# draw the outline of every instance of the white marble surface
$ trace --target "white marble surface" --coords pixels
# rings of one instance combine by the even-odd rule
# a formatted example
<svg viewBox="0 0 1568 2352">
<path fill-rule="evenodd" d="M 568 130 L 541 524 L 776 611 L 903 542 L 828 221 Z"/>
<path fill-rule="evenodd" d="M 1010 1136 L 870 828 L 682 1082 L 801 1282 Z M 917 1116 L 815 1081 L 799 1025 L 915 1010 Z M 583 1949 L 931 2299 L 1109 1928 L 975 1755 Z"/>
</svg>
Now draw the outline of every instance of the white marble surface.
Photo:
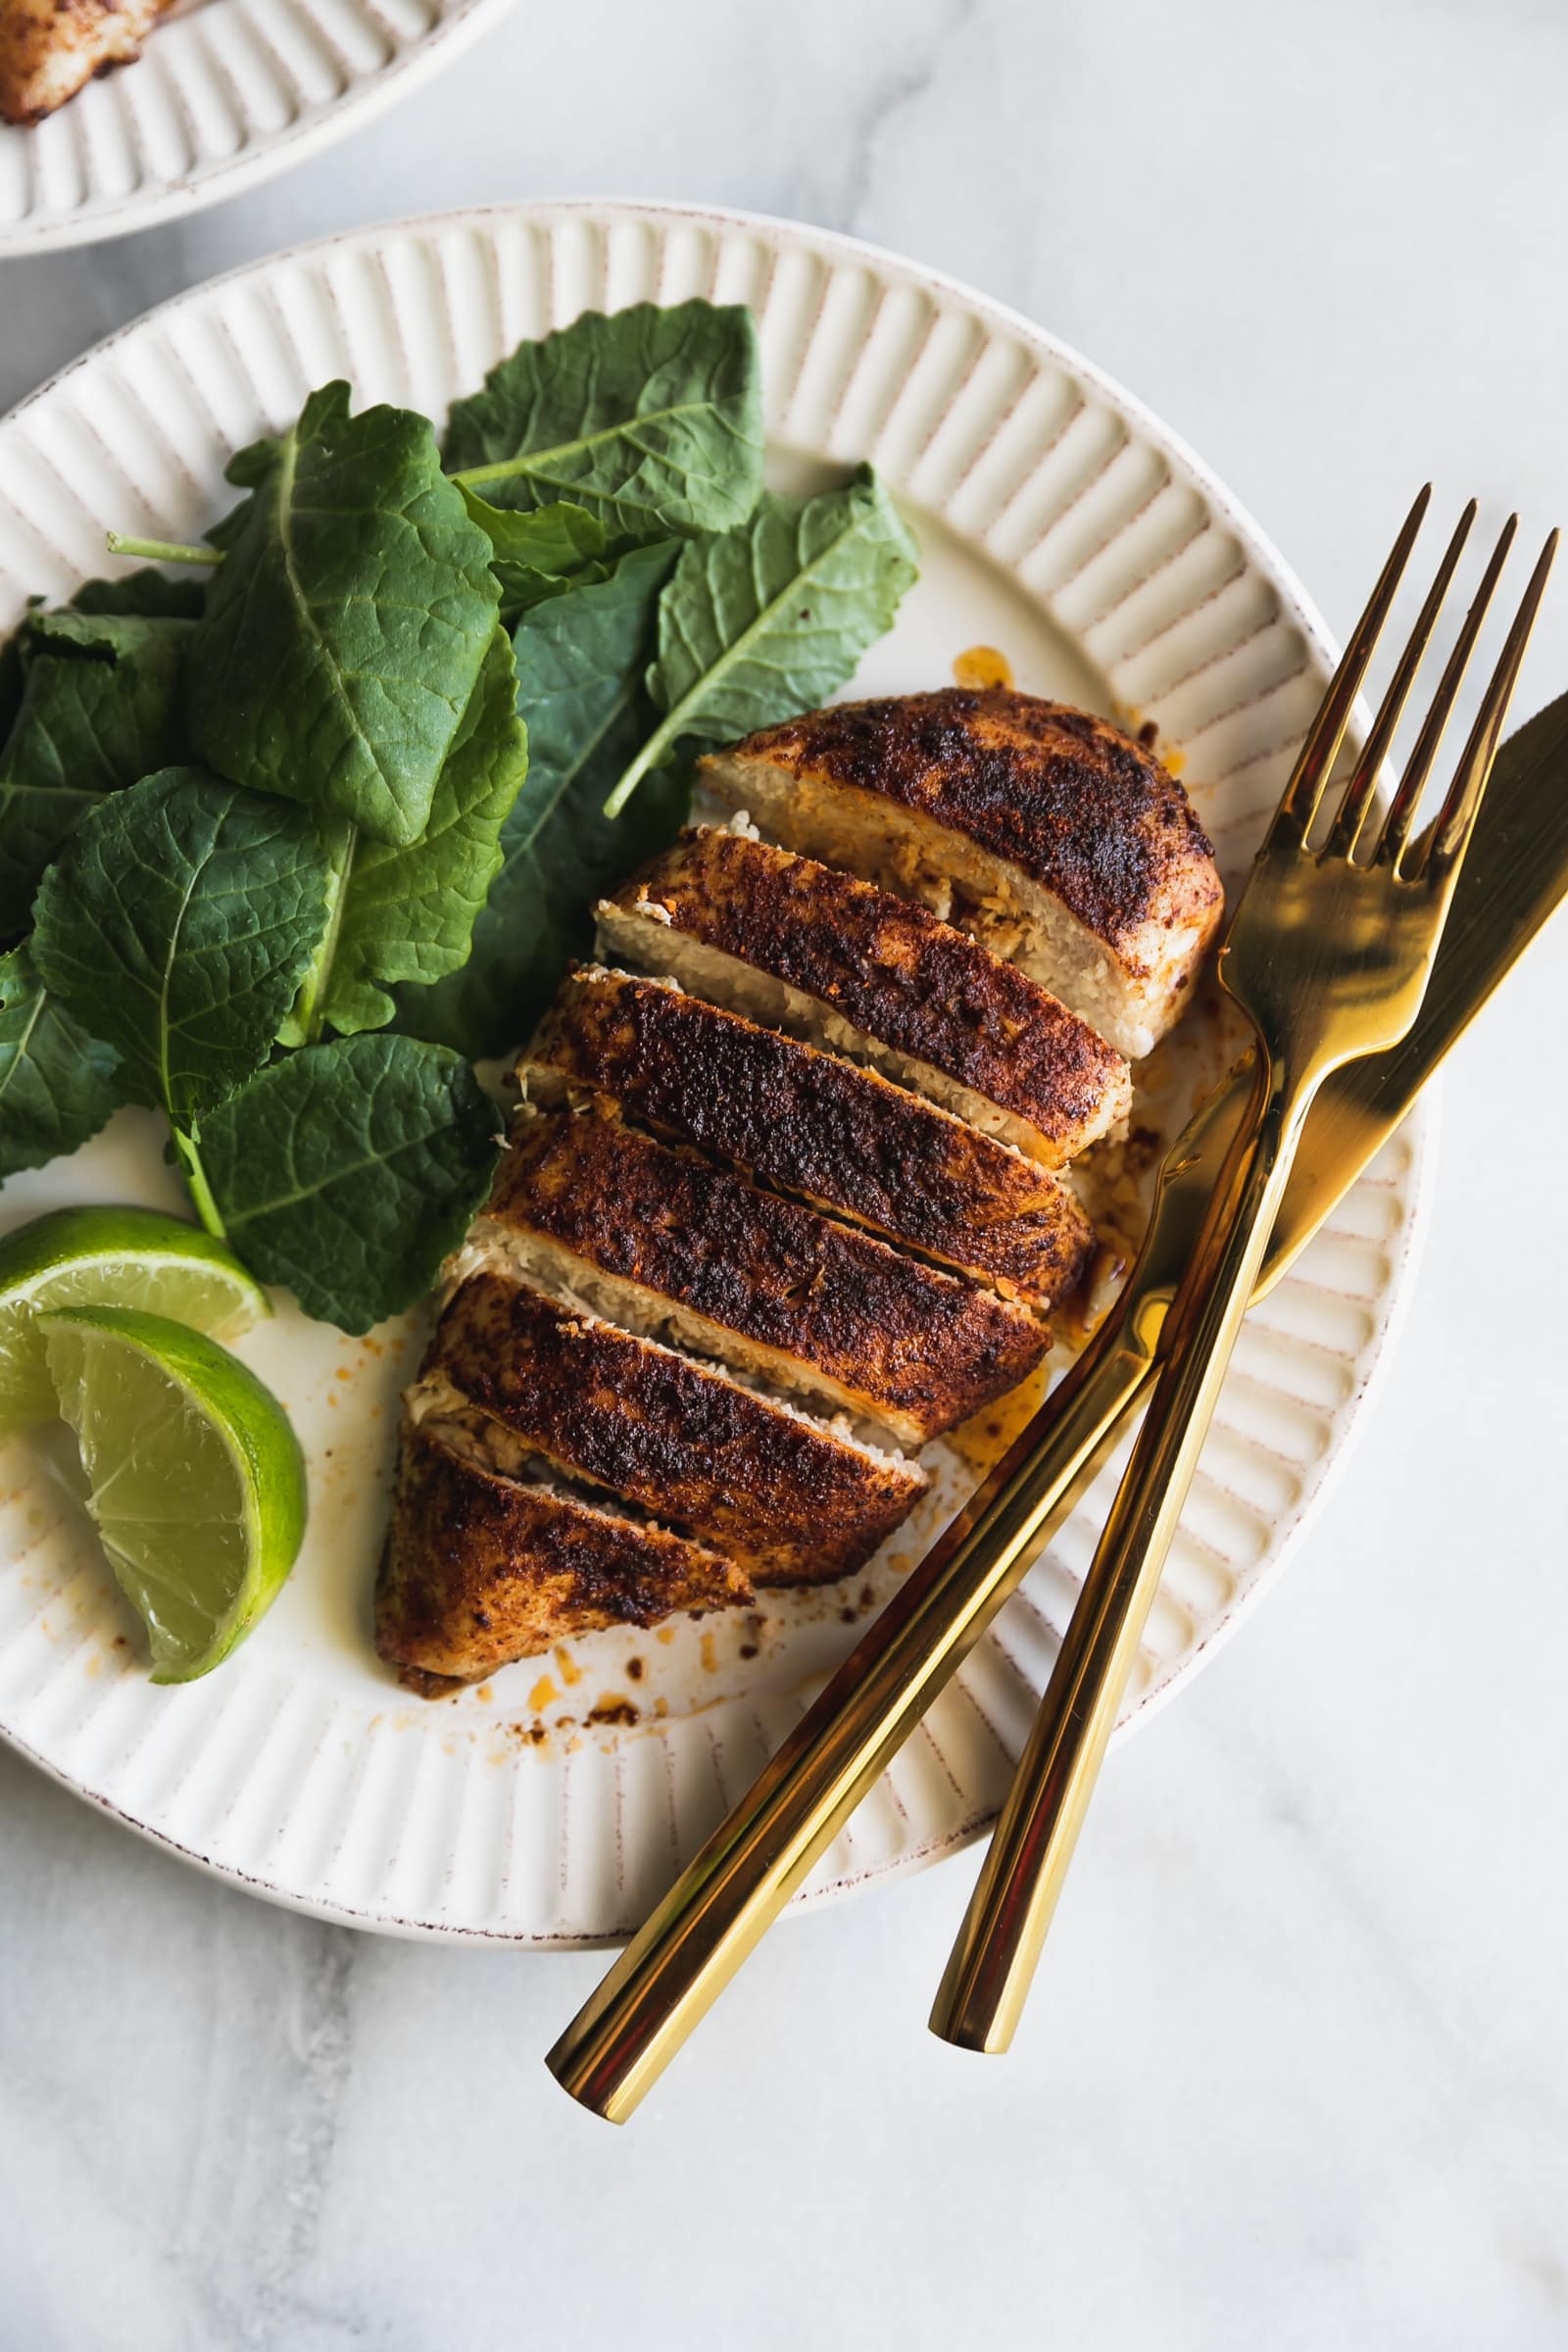
<svg viewBox="0 0 1568 2352">
<path fill-rule="evenodd" d="M 398 1945 L 301 1921 L 201 1881 L 0 1754 L 0 2348 L 396 2348 L 634 2336 L 652 2347 L 1059 2345 L 1250 2352 L 1555 2352 L 1568 2342 L 1567 1563 L 1557 1480 L 1568 1393 L 1557 1337 L 1568 1311 L 1560 1177 L 1568 1121 L 1557 1058 L 1568 927 L 1559 927 L 1452 1064 L 1437 1210 L 1420 1289 L 1378 1413 L 1304 1555 L 1243 1638 L 1109 1770 L 1024 2035 L 1009 2060 L 980 2063 L 934 2042 L 923 2020 L 973 1858 L 781 1929 L 625 2134 L 579 2114 L 546 2077 L 540 2056 L 603 1963 Z M 910 0 L 671 1 L 659 13 L 587 0 L 561 14 L 520 0 L 512 20 L 432 89 L 296 176 L 174 229 L 0 270 L 0 403 L 163 295 L 301 236 L 404 211 L 517 194 L 672 194 L 807 217 L 945 266 L 1036 315 L 1151 399 L 1251 504 L 1341 630 L 1413 479 L 1568 519 L 1561 201 L 1568 56 L 1554 0 L 1327 0 L 1288 13 L 1238 0 Z M 1568 583 L 1560 583 L 1520 708 L 1568 683 Z M 1496 1106 L 1535 1105 L 1521 1139 Z"/>
</svg>

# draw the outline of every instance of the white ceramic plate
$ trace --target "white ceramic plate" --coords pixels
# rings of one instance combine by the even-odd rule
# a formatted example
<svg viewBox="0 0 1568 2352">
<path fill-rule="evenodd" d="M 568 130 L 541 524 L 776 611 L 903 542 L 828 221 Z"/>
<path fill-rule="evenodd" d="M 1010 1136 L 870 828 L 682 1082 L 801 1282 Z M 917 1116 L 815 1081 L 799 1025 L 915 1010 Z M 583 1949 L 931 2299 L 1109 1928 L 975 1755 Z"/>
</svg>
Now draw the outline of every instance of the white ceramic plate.
<svg viewBox="0 0 1568 2352">
<path fill-rule="evenodd" d="M 308 387 L 341 372 L 364 399 L 407 400 L 437 416 L 511 345 L 596 307 L 704 295 L 752 303 L 760 320 L 771 441 L 786 475 L 872 456 L 906 504 L 923 546 L 924 571 L 892 635 L 867 658 L 856 688 L 894 692 L 940 683 L 963 649 L 984 642 L 1008 654 L 1020 682 L 1155 720 L 1234 877 L 1246 860 L 1331 662 L 1323 627 L 1253 524 L 1153 416 L 1042 331 L 948 281 L 850 242 L 783 223 L 644 206 L 567 205 L 463 215 L 375 230 L 277 258 L 165 306 L 70 368 L 0 426 L 0 627 L 36 592 L 55 600 L 101 566 L 104 524 L 189 539 L 222 511 L 225 458 L 295 414 Z M 159 1691 L 58 1463 L 18 1442 L 0 1455 L 0 1730 L 47 1769 L 146 1833 L 233 1880 L 321 1914 L 404 1932 L 542 1943 L 608 1939 L 634 1923 L 757 1769 L 973 1472 L 945 1455 L 943 1496 L 850 1589 L 769 1597 L 766 1612 L 594 1637 L 434 1707 L 406 1697 L 373 1659 L 368 1626 L 398 1391 L 420 1346 L 417 1322 L 348 1342 L 283 1305 L 243 1349 L 289 1404 L 311 1459 L 313 1518 L 307 1548 L 279 1604 L 235 1661 L 192 1688 Z M 1422 1196 L 1424 1119 L 1412 1119 L 1247 1328 L 1148 1637 L 1126 1718 L 1139 1721 L 1196 1671 L 1298 1542 L 1362 1413 L 1408 1280 Z M 807 1900 L 937 1856 L 973 1835 L 994 1811 L 1089 1556 L 1109 1491 L 1103 1479 L 816 1873 Z M 0 1223 L 72 1198 L 174 1200 L 149 1118 L 129 1113 L 76 1158 L 5 1188 Z M 1175 1083 L 1190 1089 L 1199 1035 Z"/>
<path fill-rule="evenodd" d="M 252 185 L 321 149 L 398 97 L 454 55 L 510 5 L 510 0 L 183 0 L 149 34 L 139 59 L 94 81 L 44 122 L 29 128 L 0 123 L 0 258 L 113 237 L 192 212 Z"/>
</svg>

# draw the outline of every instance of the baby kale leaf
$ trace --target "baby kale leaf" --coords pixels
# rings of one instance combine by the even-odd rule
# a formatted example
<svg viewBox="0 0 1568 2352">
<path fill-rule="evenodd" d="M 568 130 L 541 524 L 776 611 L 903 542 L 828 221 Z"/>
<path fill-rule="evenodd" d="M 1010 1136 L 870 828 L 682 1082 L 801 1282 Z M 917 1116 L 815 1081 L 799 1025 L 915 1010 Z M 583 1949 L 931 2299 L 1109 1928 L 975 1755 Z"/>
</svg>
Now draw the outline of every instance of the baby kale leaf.
<svg viewBox="0 0 1568 2352">
<path fill-rule="evenodd" d="M 87 580 L 70 599 L 71 608 L 82 613 L 192 620 L 199 616 L 204 607 L 207 582 L 176 576 L 151 566 L 113 578 Z"/>
<path fill-rule="evenodd" d="M 326 862 L 308 813 L 191 768 L 167 770 L 104 800 L 92 810 L 49 871 L 38 894 L 32 954 L 40 978 L 75 1020 L 119 1051 L 122 1099 L 163 1107 L 176 1127 L 187 1128 L 265 1061 L 325 920 Z"/>
<path fill-rule="evenodd" d="M 192 630 L 188 619 L 108 612 L 99 606 L 32 612 L 17 635 L 19 693 L 14 719 L 0 754 L 0 938 L 24 931 L 38 883 L 52 857 L 100 799 L 187 755 L 181 697 L 182 665 Z"/>
<path fill-rule="evenodd" d="M 820 704 L 851 675 L 864 650 L 890 626 L 902 596 L 918 574 L 914 544 L 889 494 L 867 466 L 847 487 L 805 500 L 764 494 L 752 520 L 738 530 L 685 546 L 660 605 L 658 653 L 646 682 L 663 715 L 626 765 L 606 806 L 607 815 L 618 814 L 644 774 L 671 759 L 681 741 L 728 741 Z"/>
<path fill-rule="evenodd" d="M 104 1125 L 118 1100 L 114 1080 L 116 1056 L 112 1049 L 88 1036 L 44 987 L 24 946 L 0 958 L 0 1180 L 77 1149 Z"/>
<path fill-rule="evenodd" d="M 499 1116 L 461 1055 L 406 1036 L 377 1031 L 308 1047 L 263 1071 L 202 1122 L 200 1149 L 208 1182 L 230 1243 L 260 1280 L 289 1287 L 307 1312 L 349 1333 L 363 1332 L 426 1293 L 487 1193 L 498 1150 Z"/>
<path fill-rule="evenodd" d="M 604 560 L 609 541 L 603 525 L 582 508 L 566 500 L 525 513 L 491 506 L 471 491 L 464 489 L 465 502 L 470 517 L 485 531 L 492 548 L 492 567 L 500 587 L 503 612 L 513 621 L 536 603 L 573 586 L 608 577 L 613 564 Z"/>
<path fill-rule="evenodd" d="M 481 391 L 453 405 L 444 448 L 447 465 L 494 506 L 530 510 L 565 499 L 590 512 L 611 531 L 637 539 L 734 527 L 750 514 L 762 485 L 762 432 L 758 335 L 750 311 L 693 301 L 670 309 L 641 304 L 611 316 L 591 312 L 540 341 L 525 343 L 490 372 Z"/>
<path fill-rule="evenodd" d="M 668 542 L 624 556 L 607 582 L 572 589 L 526 613 L 514 636 L 520 704 L 528 718 L 529 772 L 500 834 L 504 862 L 474 927 L 468 963 L 433 987 L 405 988 L 399 995 L 399 1025 L 416 1035 L 437 1039 L 473 1057 L 498 1053 L 525 1037 L 572 956 L 587 952 L 597 898 L 673 837 L 684 817 L 687 794 L 665 776 L 655 780 L 626 823 L 609 823 L 601 808 L 606 790 L 655 718 L 642 685 L 659 595 L 676 552 Z"/>
<path fill-rule="evenodd" d="M 498 837 L 527 770 L 527 735 L 516 713 L 516 678 L 511 640 L 499 626 L 454 746 L 441 774 L 425 832 L 410 848 L 392 849 L 346 827 L 327 845 L 332 868 L 328 921 L 282 1040 L 289 1045 L 313 1039 L 328 1024 L 345 1034 L 377 1027 L 393 1018 L 395 1006 L 387 988 L 400 982 L 432 982 L 459 969 L 468 957 L 474 923 L 504 858 Z"/>
<path fill-rule="evenodd" d="M 211 536 L 225 558 L 212 576 L 188 672 L 187 711 L 193 747 L 213 767 L 239 784 L 309 803 L 323 821 L 344 820 L 393 847 L 417 839 L 490 644 L 499 604 L 487 538 L 466 512 L 461 491 L 442 474 L 429 422 L 411 412 L 382 406 L 350 416 L 348 385 L 335 382 L 312 394 L 297 423 L 279 438 L 253 445 L 232 460 L 227 477 L 250 493 Z"/>
</svg>

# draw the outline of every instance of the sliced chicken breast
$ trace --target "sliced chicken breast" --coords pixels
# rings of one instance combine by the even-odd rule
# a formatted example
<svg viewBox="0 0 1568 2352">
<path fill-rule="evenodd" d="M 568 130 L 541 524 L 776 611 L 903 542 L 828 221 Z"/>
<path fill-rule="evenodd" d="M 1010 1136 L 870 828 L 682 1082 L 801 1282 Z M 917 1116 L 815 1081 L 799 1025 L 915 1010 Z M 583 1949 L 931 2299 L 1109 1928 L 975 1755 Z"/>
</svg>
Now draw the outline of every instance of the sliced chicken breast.
<svg viewBox="0 0 1568 2352">
<path fill-rule="evenodd" d="M 1182 788 L 1153 755 L 1116 727 L 1087 712 L 1009 690 L 951 690 L 834 706 L 760 732 L 701 762 L 703 786 L 723 808 L 746 811 L 785 844 L 908 892 L 1015 960 L 1129 1057 L 1144 1055 L 1178 1017 L 1222 915 L 1223 892 L 1210 845 Z"/>
<path fill-rule="evenodd" d="M 390 1531 L 378 1581 L 375 1609 L 376 1651 L 411 1688 L 433 1697 L 518 1659 L 538 1655 L 559 1641 L 618 1624 L 653 1625 L 678 1609 L 710 1610 L 745 1601 L 751 1591 L 744 1574 L 723 1555 L 655 1524 L 537 1476 L 527 1448 L 435 1382 L 413 1391 L 402 1441 Z"/>
<path fill-rule="evenodd" d="M 36 123 L 74 95 L 88 79 L 139 55 L 142 40 L 173 0 L 0 0 L 0 119 L 22 125 Z"/>
<path fill-rule="evenodd" d="M 1050 1333 L 1030 1312 L 952 1274 L 907 1259 L 872 1238 L 755 1187 L 691 1151 L 671 1149 L 612 1119 L 581 1113 L 524 1113 L 501 1161 L 491 1199 L 470 1239 L 494 1260 L 554 1291 L 565 1287 L 606 1319 L 653 1338 L 669 1338 L 792 1393 L 869 1418 L 913 1447 L 964 1418 L 1022 1380 L 1046 1352 Z"/>
<path fill-rule="evenodd" d="M 462 1284 L 442 1315 L 425 1365 L 426 1374 L 446 1379 L 474 1406 L 498 1420 L 554 1470 L 600 1488 L 716 1546 L 758 1585 L 830 1583 L 858 1569 L 924 1493 L 927 1478 L 916 1464 L 755 1393 L 715 1370 L 497 1274 L 479 1271 Z"/>
<path fill-rule="evenodd" d="M 599 908 L 601 955 L 675 978 L 690 992 L 852 1054 L 1048 1165 L 1061 1164 L 1124 1119 L 1132 1098 L 1127 1062 L 1035 980 L 921 907 L 861 880 L 738 832 L 694 829 Z"/>
<path fill-rule="evenodd" d="M 1074 1287 L 1094 1247 L 1094 1227 L 1065 1186 L 1037 1163 L 872 1072 L 687 995 L 669 983 L 600 969 L 570 974 L 517 1066 L 531 1099 L 552 1106 L 593 1098 L 612 1103 L 627 1119 L 735 1163 L 772 1185 L 989 1283 L 1004 1294 L 1047 1308 Z"/>
</svg>

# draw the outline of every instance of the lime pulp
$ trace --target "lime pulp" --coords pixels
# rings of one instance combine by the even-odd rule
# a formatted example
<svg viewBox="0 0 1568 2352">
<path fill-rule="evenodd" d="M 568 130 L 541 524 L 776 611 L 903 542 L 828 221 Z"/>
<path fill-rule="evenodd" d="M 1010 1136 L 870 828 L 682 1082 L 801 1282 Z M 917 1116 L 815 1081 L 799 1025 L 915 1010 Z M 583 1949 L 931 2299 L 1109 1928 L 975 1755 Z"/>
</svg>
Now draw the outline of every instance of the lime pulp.
<svg viewBox="0 0 1568 2352">
<path fill-rule="evenodd" d="M 300 1548 L 307 1511 L 305 1470 L 298 1444 L 282 1407 L 259 1379 L 217 1342 L 167 1317 L 121 1305 L 51 1310 L 38 1319 L 59 1409 L 75 1432 L 88 1484 L 88 1505 L 117 1579 L 146 1627 L 156 1683 L 181 1683 L 205 1674 L 230 1653 L 274 1600 Z"/>
</svg>

